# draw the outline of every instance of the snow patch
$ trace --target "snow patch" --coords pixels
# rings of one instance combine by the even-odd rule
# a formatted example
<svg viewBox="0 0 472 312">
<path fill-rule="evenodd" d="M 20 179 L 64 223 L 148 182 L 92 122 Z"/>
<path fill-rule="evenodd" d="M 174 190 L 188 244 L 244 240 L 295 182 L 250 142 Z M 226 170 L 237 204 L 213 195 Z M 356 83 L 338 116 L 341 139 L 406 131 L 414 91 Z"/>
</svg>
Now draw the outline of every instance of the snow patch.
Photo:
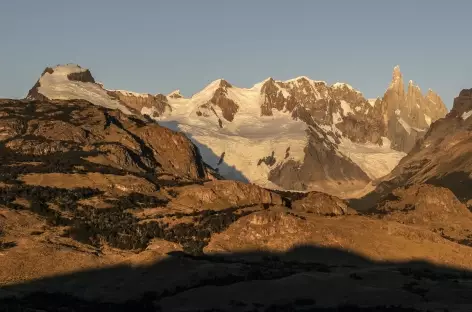
<svg viewBox="0 0 472 312">
<path fill-rule="evenodd" d="M 332 85 L 332 88 L 339 88 L 343 89 L 341 88 L 346 88 L 357 93 L 361 94 L 361 92 L 355 89 L 350 85 L 346 83 L 337 82 Z"/>
<path fill-rule="evenodd" d="M 432 121 L 431 117 L 425 114 L 424 113 L 425 120 L 428 125 L 429 126 L 430 126 Z"/>
<path fill-rule="evenodd" d="M 141 110 L 141 114 L 150 116 L 152 118 L 156 112 L 156 117 L 159 113 L 158 110 L 153 106 L 151 107 L 143 107 Z M 166 105 L 164 112 L 160 115 L 164 116 L 168 116 L 171 114 L 172 110 L 167 106 Z"/>
<path fill-rule="evenodd" d="M 343 121 L 343 120 L 339 112 L 336 112 L 332 114 L 333 121 L 333 125 L 334 123 L 335 125 Z"/>
<path fill-rule="evenodd" d="M 469 118 L 471 115 L 472 117 L 472 110 L 471 110 L 467 112 L 465 112 L 463 113 L 461 117 L 462 117 L 463 120 L 465 120 Z"/>
<path fill-rule="evenodd" d="M 259 90 L 260 90 L 264 84 L 271 80 L 273 80 L 273 78 L 271 77 L 269 77 L 264 80 L 258 83 L 254 84 L 254 86 L 250 89 Z"/>
<path fill-rule="evenodd" d="M 350 114 L 354 114 L 353 110 L 351 108 L 349 103 L 344 100 L 341 100 L 340 103 L 341 103 L 341 107 L 343 110 L 343 115 L 346 116 L 350 113 Z"/>
<path fill-rule="evenodd" d="M 321 81 L 313 80 L 309 78 L 306 76 L 300 76 L 298 77 L 284 81 L 285 83 L 289 83 L 298 82 L 301 80 L 306 80 L 310 82 L 316 83 L 327 84 L 326 81 Z"/>
<path fill-rule="evenodd" d="M 378 179 L 390 173 L 404 156 L 406 156 L 406 153 L 397 151 L 391 149 L 391 143 L 387 138 L 382 137 L 383 142 L 382 146 L 370 143 L 366 144 L 355 143 L 346 138 L 343 138 L 338 148 L 340 152 L 349 158 L 355 163 L 372 179 Z"/>
<path fill-rule="evenodd" d="M 377 100 L 377 98 L 373 99 L 368 99 L 368 103 L 373 107 L 374 107 Z"/>
<path fill-rule="evenodd" d="M 167 97 L 171 97 L 175 96 L 179 97 L 183 97 L 179 89 L 178 89 L 176 90 L 175 90 L 168 94 Z"/>
<path fill-rule="evenodd" d="M 401 118 L 398 118 L 399 123 L 400 123 L 407 132 L 409 134 L 411 133 L 412 127 L 405 121 Z"/>
<path fill-rule="evenodd" d="M 120 93 L 126 96 L 134 97 L 138 97 L 145 98 L 152 96 L 150 94 L 142 93 L 133 92 L 124 90 L 108 90 L 110 91 Z"/>
<path fill-rule="evenodd" d="M 281 87 L 276 83 L 277 84 L 275 84 L 279 91 L 277 92 L 281 92 L 283 97 L 286 98 L 287 98 L 291 95 L 290 94 L 286 89 Z"/>
</svg>

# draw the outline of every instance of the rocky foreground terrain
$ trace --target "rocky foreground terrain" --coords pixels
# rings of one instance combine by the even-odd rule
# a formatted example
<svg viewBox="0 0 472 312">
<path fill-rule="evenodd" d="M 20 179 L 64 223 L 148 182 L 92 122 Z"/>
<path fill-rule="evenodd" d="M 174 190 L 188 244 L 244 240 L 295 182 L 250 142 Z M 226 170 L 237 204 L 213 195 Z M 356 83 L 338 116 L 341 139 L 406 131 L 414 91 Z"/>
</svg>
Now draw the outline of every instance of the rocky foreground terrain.
<svg viewBox="0 0 472 312">
<path fill-rule="evenodd" d="M 94 105 L 82 100 L 0 100 L 0 310 L 11 311 L 390 311 L 470 311 L 472 306 L 472 214 L 459 188 L 437 183 L 399 183 L 375 192 L 376 200 L 355 210 L 353 203 L 319 192 L 297 193 L 269 190 L 256 185 L 222 179 L 218 172 L 204 162 L 199 149 L 184 135 L 160 126 L 150 119 Z M 471 94 L 464 91 L 449 116 L 433 124 L 421 144 L 453 149 L 466 148 L 468 110 L 460 103 Z M 417 145 L 393 174 L 418 159 Z M 432 135 L 444 127 L 456 141 Z M 443 164 L 438 155 L 433 155 L 438 171 Z M 467 161 L 457 152 L 457 161 L 463 161 L 465 172 Z"/>
</svg>

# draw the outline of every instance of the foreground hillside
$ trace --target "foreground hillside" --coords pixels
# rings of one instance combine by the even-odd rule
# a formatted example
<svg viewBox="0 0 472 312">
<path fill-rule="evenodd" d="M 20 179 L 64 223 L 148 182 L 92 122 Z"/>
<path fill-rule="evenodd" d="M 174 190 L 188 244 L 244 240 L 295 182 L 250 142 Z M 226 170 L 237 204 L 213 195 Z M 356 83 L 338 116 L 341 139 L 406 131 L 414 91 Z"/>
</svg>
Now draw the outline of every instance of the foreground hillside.
<svg viewBox="0 0 472 312">
<path fill-rule="evenodd" d="M 221 179 L 219 175 L 203 161 L 199 151 L 189 139 L 148 119 L 97 106 L 81 100 L 54 101 L 45 100 L 0 100 L 0 168 L 1 172 L 0 197 L 0 309 L 10 311 L 88 311 L 92 310 L 109 311 L 202 311 L 206 310 L 241 311 L 319 310 L 328 311 L 377 311 L 389 308 L 393 311 L 470 311 L 472 276 L 472 213 L 446 188 L 429 185 L 396 188 L 367 212 L 360 214 L 339 198 L 316 192 L 288 195 L 283 192 L 273 192 L 255 185 Z"/>
<path fill-rule="evenodd" d="M 216 80 L 190 98 L 184 98 L 177 90 L 166 96 L 161 94 L 152 95 L 119 90 L 109 90 L 95 80 L 90 71 L 77 65 L 69 64 L 46 69 L 28 95 L 29 99 L 85 100 L 102 107 L 117 109 L 128 115 L 146 116 L 157 121 L 165 127 L 183 132 L 199 147 L 203 160 L 218 171 L 223 177 L 256 184 L 273 189 L 308 191 L 312 190 L 328 192 L 343 197 L 349 197 L 359 193 L 371 182 L 388 174 L 411 149 L 419 138 L 423 137 L 431 123 L 444 116 L 447 111 L 440 97 L 430 89 L 425 96 L 411 80 L 406 91 L 399 67 L 395 67 L 390 84 L 382 98 L 366 99 L 360 91 L 345 83 L 329 84 L 304 77 L 283 81 L 279 81 L 269 78 L 249 88 L 240 88 L 222 79 Z"/>
</svg>

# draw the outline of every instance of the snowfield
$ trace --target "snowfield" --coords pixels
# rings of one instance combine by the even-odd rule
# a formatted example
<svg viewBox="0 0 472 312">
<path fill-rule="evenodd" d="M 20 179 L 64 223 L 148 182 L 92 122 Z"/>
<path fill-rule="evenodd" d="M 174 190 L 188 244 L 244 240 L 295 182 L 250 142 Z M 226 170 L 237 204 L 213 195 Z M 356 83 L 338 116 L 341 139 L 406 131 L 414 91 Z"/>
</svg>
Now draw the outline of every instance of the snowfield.
<svg viewBox="0 0 472 312">
<path fill-rule="evenodd" d="M 177 99 L 168 98 L 173 113 L 168 115 L 154 118 L 162 125 L 185 133 L 199 148 L 205 161 L 211 166 L 218 169 L 221 174 L 227 178 L 251 182 L 269 188 L 279 188 L 268 180 L 268 174 L 275 166 L 290 160 L 303 162 L 305 155 L 305 148 L 308 143 L 307 124 L 299 120 L 294 120 L 289 112 L 283 112 L 273 109 L 273 116 L 261 116 L 261 105 L 264 99 L 261 90 L 264 82 L 259 83 L 248 89 L 233 87 L 227 89 L 227 97 L 239 105 L 239 109 L 233 121 L 229 122 L 222 118 L 222 113 L 220 107 L 214 106 L 215 111 L 224 124 L 222 129 L 219 125 L 218 118 L 212 114 L 207 117 L 197 116 L 196 112 L 199 106 L 208 102 L 211 98 L 222 81 L 217 79 L 200 92 L 188 99 L 181 98 Z M 371 179 L 377 179 L 389 173 L 406 154 L 391 149 L 387 138 L 383 138 L 384 142 L 382 146 L 371 144 L 360 144 L 351 142 L 348 138 L 344 138 L 337 147 L 339 153 L 349 158 L 361 168 Z M 350 104 L 345 101 L 341 101 L 343 115 L 339 112 L 333 113 L 335 124 L 342 121 L 343 116 L 353 113 Z M 258 160 L 273 154 L 276 160 L 276 165 L 270 166 Z M 336 127 L 323 125 L 321 129 L 340 133 Z M 289 93 L 283 89 L 278 91 L 288 98 Z M 296 78 L 286 82 L 296 83 Z M 337 87 L 347 86 L 338 82 Z M 328 136 L 332 143 L 335 141 Z M 298 79 L 308 79 L 303 77 Z"/>
<path fill-rule="evenodd" d="M 406 156 L 406 153 L 397 151 L 390 148 L 391 144 L 387 137 L 382 137 L 382 146 L 376 145 L 371 143 L 365 144 L 354 143 L 348 139 L 343 139 L 341 144 L 338 147 L 340 152 L 349 158 L 355 163 L 373 180 L 383 177 L 392 171 L 402 158 Z"/>
<path fill-rule="evenodd" d="M 215 110 L 223 122 L 223 128 L 220 128 L 217 117 L 212 114 L 208 117 L 197 116 L 196 112 L 199 105 L 205 104 L 209 101 L 220 84 L 220 80 L 216 80 L 190 99 L 177 99 L 169 98 L 169 104 L 172 108 L 172 113 L 168 116 L 154 118 L 162 125 L 185 133 L 199 148 L 203 158 L 211 167 L 218 168 L 220 173 L 227 178 L 251 182 L 267 187 L 275 187 L 268 179 L 268 175 L 271 168 L 263 162 L 259 163 L 260 159 L 269 156 L 273 153 L 278 163 L 289 160 L 303 161 L 304 155 L 304 149 L 308 142 L 308 138 L 306 133 L 307 125 L 300 121 L 293 120 L 289 114 L 280 112 L 274 110 L 274 116 L 260 117 L 260 86 L 249 89 L 229 88 L 227 97 L 239 105 L 239 109 L 235 119 L 231 122 L 224 120 L 220 108 L 215 106 Z M 220 164 L 220 159 L 224 152 L 224 158 Z M 286 159 L 287 149 L 289 155 Z"/>
</svg>

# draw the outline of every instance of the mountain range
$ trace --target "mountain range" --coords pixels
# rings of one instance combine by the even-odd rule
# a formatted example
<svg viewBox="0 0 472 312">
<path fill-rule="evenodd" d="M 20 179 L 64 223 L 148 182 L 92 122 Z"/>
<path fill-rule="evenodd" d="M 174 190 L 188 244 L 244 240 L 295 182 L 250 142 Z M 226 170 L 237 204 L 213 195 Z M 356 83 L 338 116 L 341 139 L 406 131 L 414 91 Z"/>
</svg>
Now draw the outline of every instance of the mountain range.
<svg viewBox="0 0 472 312">
<path fill-rule="evenodd" d="M 222 79 L 214 81 L 190 98 L 184 98 L 178 90 L 167 95 L 157 94 L 153 95 L 121 90 L 109 90 L 96 81 L 89 70 L 73 64 L 68 64 L 45 69 L 35 86 L 29 92 L 26 98 L 41 100 L 63 100 L 82 99 L 103 107 L 117 109 L 126 114 L 144 115 L 166 127 L 185 133 L 199 149 L 205 162 L 219 172 L 223 177 L 256 184 L 273 189 L 299 191 L 321 191 L 343 197 L 357 196 L 371 189 L 371 182 L 389 174 L 404 156 L 413 149 L 416 141 L 424 136 L 432 122 L 446 116 L 447 110 L 441 98 L 431 89 L 424 96 L 419 88 L 410 80 L 406 90 L 399 66 L 394 68 L 391 82 L 383 96 L 376 99 L 366 99 L 361 92 L 346 83 L 337 83 L 330 85 L 323 81 L 315 81 L 303 76 L 282 82 L 269 78 L 249 88 L 239 88 Z"/>
<path fill-rule="evenodd" d="M 239 88 L 220 78 L 188 99 L 176 91 L 166 95 L 107 89 L 86 69 L 70 64 L 46 69 L 24 99 L 0 99 L 0 310 L 11 311 L 407 311 L 470 311 L 472 306 L 472 200 L 471 185 L 472 89 L 459 92 L 449 113 L 438 95 L 429 89 L 425 96 L 411 80 L 406 89 L 400 69 L 395 66 L 390 84 L 381 98 L 368 99 L 347 83 L 330 84 L 301 77 L 282 82 L 270 78 L 249 88 Z"/>
</svg>

